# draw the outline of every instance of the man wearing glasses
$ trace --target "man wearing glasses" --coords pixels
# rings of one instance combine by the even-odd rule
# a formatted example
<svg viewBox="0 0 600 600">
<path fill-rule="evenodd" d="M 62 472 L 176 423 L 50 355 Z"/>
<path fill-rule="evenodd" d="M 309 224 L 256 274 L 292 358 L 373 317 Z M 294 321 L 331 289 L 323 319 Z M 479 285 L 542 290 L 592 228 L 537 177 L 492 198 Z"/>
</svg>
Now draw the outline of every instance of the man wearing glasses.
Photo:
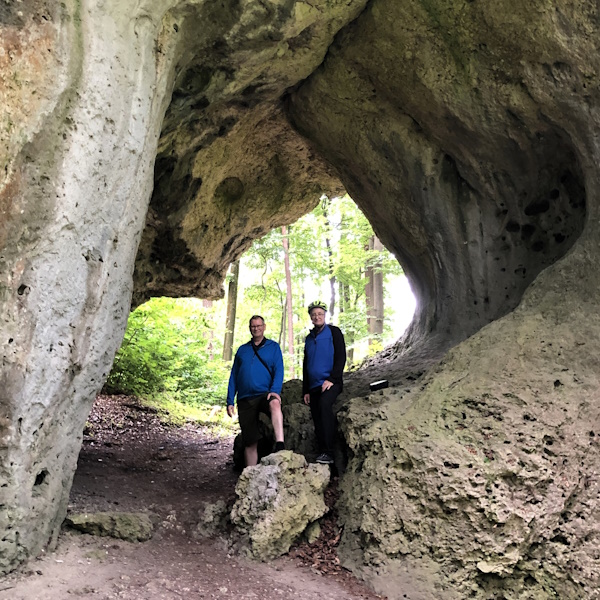
<svg viewBox="0 0 600 600">
<path fill-rule="evenodd" d="M 258 460 L 257 444 L 260 437 L 259 426 L 259 413 L 263 412 L 271 417 L 276 439 L 275 451 L 284 450 L 283 420 L 280 395 L 282 387 L 284 370 L 283 357 L 279 344 L 263 336 L 266 326 L 263 317 L 255 315 L 250 318 L 249 327 L 252 339 L 239 347 L 236 353 L 230 376 L 227 397 L 227 412 L 230 417 L 234 417 L 234 401 L 236 394 L 239 421 L 244 445 L 245 466 L 257 465 Z"/>
<path fill-rule="evenodd" d="M 316 460 L 323 464 L 334 464 L 333 449 L 337 422 L 333 410 L 333 406 L 343 387 L 342 375 L 346 359 L 346 351 L 344 338 L 340 328 L 325 323 L 327 305 L 319 300 L 308 305 L 308 311 L 313 327 L 305 341 L 303 369 L 303 402 L 310 406 L 320 453 Z"/>
</svg>

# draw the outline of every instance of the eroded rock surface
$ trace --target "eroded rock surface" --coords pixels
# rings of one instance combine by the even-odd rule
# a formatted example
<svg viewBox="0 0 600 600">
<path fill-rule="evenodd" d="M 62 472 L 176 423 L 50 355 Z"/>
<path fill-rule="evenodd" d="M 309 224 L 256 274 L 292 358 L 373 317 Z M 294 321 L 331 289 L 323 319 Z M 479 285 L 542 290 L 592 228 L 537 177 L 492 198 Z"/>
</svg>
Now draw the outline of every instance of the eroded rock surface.
<svg viewBox="0 0 600 600">
<path fill-rule="evenodd" d="M 599 245 L 599 13 L 595 1 L 410 2 L 403 0 L 232 1 L 92 2 L 26 0 L 0 6 L 0 306 L 2 357 L 0 404 L 0 571 L 9 570 L 54 540 L 62 522 L 86 416 L 121 340 L 129 307 L 154 294 L 218 296 L 227 264 L 270 227 L 288 223 L 316 204 L 321 193 L 348 190 L 405 268 L 420 305 L 408 337 L 371 368 L 397 386 L 367 398 L 357 385 L 342 424 L 350 452 L 347 474 L 342 482 L 346 561 L 394 598 L 395 582 L 410 575 L 421 598 L 598 598 L 598 366 L 600 327 L 597 317 Z M 405 380 L 470 335 L 432 372 L 408 385 Z"/>
<path fill-rule="evenodd" d="M 436 371 L 421 379 L 413 389 L 396 388 L 372 394 L 367 402 L 351 401 L 341 421 L 352 456 L 343 485 L 345 553 L 348 563 L 363 570 L 379 590 L 395 598 L 393 590 L 407 586 L 420 591 L 414 598 L 598 598 L 600 563 L 597 549 L 600 510 L 597 466 L 600 459 L 597 355 L 589 352 L 590 336 L 585 333 L 600 325 L 595 308 L 596 286 L 580 278 L 588 260 L 572 254 L 567 265 L 545 272 L 516 311 L 482 330 L 449 353 Z M 544 289 L 543 283 L 562 273 L 564 288 Z"/>
<path fill-rule="evenodd" d="M 328 509 L 325 503 L 323 494 L 330 478 L 329 466 L 314 464 L 308 465 L 304 457 L 286 450 L 268 456 L 262 459 L 259 465 L 246 468 L 240 476 L 236 489 L 237 500 L 231 512 L 231 520 L 238 530 L 247 538 L 249 551 L 254 558 L 261 560 L 268 560 L 278 557 L 287 552 L 294 541 L 303 533 L 308 526 L 326 513 Z"/>
</svg>

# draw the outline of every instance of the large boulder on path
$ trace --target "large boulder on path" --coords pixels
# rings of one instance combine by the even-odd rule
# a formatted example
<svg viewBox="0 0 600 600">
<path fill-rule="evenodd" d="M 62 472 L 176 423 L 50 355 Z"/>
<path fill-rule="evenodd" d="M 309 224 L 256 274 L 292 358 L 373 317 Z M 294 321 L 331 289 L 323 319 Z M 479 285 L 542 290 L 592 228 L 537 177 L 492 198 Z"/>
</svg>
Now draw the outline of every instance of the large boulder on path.
<svg viewBox="0 0 600 600">
<path fill-rule="evenodd" d="M 308 464 L 303 456 L 287 451 L 280 451 L 261 460 L 259 465 L 246 468 L 240 476 L 236 489 L 237 498 L 231 513 L 231 520 L 247 543 L 249 554 L 256 559 L 265 561 L 276 558 L 286 553 L 294 541 L 303 533 L 307 526 L 318 519 L 328 511 L 323 495 L 330 478 L 329 468 L 324 465 Z"/>
</svg>

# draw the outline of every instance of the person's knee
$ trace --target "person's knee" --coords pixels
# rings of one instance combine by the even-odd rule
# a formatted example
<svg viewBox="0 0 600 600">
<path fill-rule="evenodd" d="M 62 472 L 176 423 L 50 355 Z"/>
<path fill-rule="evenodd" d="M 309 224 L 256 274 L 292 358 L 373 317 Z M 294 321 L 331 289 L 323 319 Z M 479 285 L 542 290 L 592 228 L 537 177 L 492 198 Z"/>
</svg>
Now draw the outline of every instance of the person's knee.
<svg viewBox="0 0 600 600">
<path fill-rule="evenodd" d="M 281 414 L 281 402 L 279 399 L 275 398 L 269 401 L 269 407 L 271 414 L 271 415 L 276 414 Z"/>
</svg>

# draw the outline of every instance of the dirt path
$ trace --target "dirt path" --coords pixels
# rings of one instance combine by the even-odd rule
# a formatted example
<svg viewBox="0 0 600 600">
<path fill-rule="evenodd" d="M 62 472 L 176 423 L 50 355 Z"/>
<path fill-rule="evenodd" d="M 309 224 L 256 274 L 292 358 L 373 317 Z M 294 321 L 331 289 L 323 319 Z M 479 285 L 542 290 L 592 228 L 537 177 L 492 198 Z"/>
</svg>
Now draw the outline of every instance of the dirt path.
<svg viewBox="0 0 600 600">
<path fill-rule="evenodd" d="M 374 600 L 379 598 L 336 564 L 335 547 L 337 535 L 334 518 L 329 520 L 322 536 L 312 549 L 305 545 L 287 556 L 268 564 L 260 564 L 238 555 L 225 539 L 196 539 L 191 535 L 202 503 L 233 497 L 237 476 L 231 464 L 232 439 L 213 439 L 203 430 L 193 426 L 178 428 L 163 426 L 156 415 L 142 409 L 130 398 L 101 396 L 96 402 L 85 437 L 71 496 L 70 512 L 119 511 L 152 511 L 160 522 L 152 539 L 143 543 L 131 543 L 113 539 L 62 532 L 57 550 L 31 562 L 20 570 L 0 580 L 0 600 L 63 600 L 67 598 L 146 600 L 165 599 L 254 599 L 273 598 L 307 600 Z"/>
</svg>

